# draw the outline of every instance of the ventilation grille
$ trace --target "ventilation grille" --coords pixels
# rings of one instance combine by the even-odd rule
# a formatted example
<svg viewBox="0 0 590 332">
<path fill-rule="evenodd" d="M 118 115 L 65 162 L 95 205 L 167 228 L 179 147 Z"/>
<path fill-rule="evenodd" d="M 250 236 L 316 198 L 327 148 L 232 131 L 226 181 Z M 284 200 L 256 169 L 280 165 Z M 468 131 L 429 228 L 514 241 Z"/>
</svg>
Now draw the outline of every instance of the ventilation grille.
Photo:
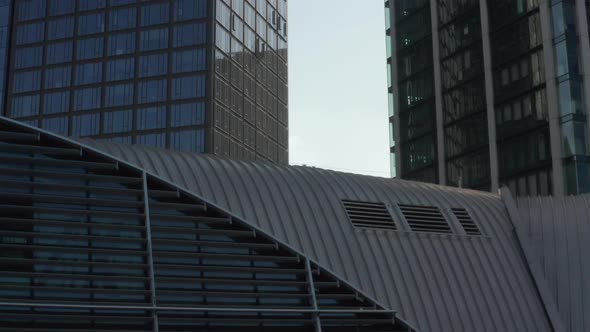
<svg viewBox="0 0 590 332">
<path fill-rule="evenodd" d="M 392 218 L 385 205 L 382 203 L 362 202 L 358 201 L 342 200 L 345 209 L 350 220 L 354 227 L 368 229 L 396 230 L 396 226 Z"/>
<path fill-rule="evenodd" d="M 466 209 L 460 208 L 452 208 L 452 211 L 462 226 L 466 233 L 466 234 L 471 235 L 481 235 L 481 232 L 475 223 Z"/>
<path fill-rule="evenodd" d="M 412 231 L 419 232 L 448 233 L 452 233 L 449 225 L 437 207 L 424 206 L 404 205 L 399 204 L 399 206 L 402 213 L 406 219 Z"/>
</svg>

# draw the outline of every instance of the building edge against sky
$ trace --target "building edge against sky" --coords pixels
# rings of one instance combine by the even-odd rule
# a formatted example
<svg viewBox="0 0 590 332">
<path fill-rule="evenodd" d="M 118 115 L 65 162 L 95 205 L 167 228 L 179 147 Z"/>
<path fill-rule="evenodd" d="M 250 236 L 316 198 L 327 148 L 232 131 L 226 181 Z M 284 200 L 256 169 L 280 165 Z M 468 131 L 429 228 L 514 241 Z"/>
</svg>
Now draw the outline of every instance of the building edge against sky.
<svg viewBox="0 0 590 332">
<path fill-rule="evenodd" d="M 0 92 L 3 103 L 2 114 L 63 135 L 93 138 L 197 152 L 206 152 L 238 159 L 260 159 L 283 164 L 288 163 L 287 39 L 287 0 L 162 0 L 147 2 L 135 0 L 0 0 Z"/>
<path fill-rule="evenodd" d="M 402 178 L 493 191 L 506 184 L 517 195 L 577 194 L 590 192 L 589 126 L 585 110 L 590 109 L 590 53 L 589 38 L 590 0 L 556 1 L 487 1 L 431 0 L 393 1 L 385 1 L 386 10 L 392 175 Z"/>
</svg>

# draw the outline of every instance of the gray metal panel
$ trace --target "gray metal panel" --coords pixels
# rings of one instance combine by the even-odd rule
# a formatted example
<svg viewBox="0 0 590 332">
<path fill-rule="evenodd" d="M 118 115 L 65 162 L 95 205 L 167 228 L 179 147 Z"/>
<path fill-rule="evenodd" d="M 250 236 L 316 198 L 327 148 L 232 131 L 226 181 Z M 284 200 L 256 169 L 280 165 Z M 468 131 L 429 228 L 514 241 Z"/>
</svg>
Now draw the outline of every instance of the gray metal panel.
<svg viewBox="0 0 590 332">
<path fill-rule="evenodd" d="M 552 329 L 516 237 L 502 200 L 493 194 L 426 184 L 349 174 L 307 167 L 289 167 L 228 160 L 210 156 L 83 140 L 87 144 L 141 167 L 224 208 L 299 250 L 388 307 L 397 310 L 406 320 L 420 324 L 418 328 L 425 331 L 548 331 Z M 384 202 L 391 211 L 400 229 L 404 229 L 405 222 L 397 207 L 398 203 L 438 206 L 456 231 L 460 226 L 450 211 L 451 207 L 465 207 L 484 233 L 484 237 L 387 231 L 358 230 L 352 227 L 341 204 L 341 199 Z"/>
<path fill-rule="evenodd" d="M 531 269 L 536 276 L 544 281 L 552 300 L 567 331 L 590 331 L 590 261 L 587 256 L 590 251 L 590 195 L 555 198 L 548 197 L 536 198 L 518 198 L 517 202 L 520 218 L 517 224 L 521 241 L 530 261 Z"/>
</svg>

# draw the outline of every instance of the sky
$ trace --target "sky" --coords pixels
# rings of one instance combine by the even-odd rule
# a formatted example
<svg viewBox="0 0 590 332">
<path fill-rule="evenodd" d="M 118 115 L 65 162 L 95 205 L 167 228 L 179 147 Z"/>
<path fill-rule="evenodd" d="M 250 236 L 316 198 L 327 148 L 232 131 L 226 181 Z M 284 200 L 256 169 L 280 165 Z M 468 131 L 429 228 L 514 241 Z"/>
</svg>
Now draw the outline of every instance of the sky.
<svg viewBox="0 0 590 332">
<path fill-rule="evenodd" d="M 288 16 L 289 24 L 289 100 L 290 160 L 291 165 L 304 165 L 375 176 L 389 177 L 389 146 L 384 8 L 384 0 L 290 0 Z"/>
</svg>

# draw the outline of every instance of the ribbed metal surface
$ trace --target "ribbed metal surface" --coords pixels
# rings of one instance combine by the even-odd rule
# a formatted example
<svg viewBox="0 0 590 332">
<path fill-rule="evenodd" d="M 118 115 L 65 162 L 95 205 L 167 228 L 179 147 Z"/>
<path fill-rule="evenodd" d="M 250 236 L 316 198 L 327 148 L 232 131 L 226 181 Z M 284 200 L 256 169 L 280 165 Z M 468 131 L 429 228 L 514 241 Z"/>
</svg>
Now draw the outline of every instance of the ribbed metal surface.
<svg viewBox="0 0 590 332">
<path fill-rule="evenodd" d="M 85 143 L 131 163 L 193 192 L 208 201 L 212 202 L 296 248 L 390 308 L 398 311 L 400 315 L 424 331 L 550 331 L 551 327 L 519 246 L 503 203 L 497 195 L 410 182 L 354 175 L 306 167 L 284 167 L 267 164 L 232 161 L 208 156 L 165 151 L 143 147 L 86 141 Z M 405 220 L 397 204 L 432 206 L 440 208 L 454 234 L 430 234 L 411 232 L 406 223 L 397 231 L 355 230 L 349 222 L 341 200 L 381 202 L 388 206 L 394 220 Z M 485 236 L 460 236 L 461 224 L 453 218 L 451 208 L 466 208 Z"/>
<path fill-rule="evenodd" d="M 590 260 L 588 256 L 590 252 L 590 195 L 576 197 L 554 198 L 549 197 L 537 198 L 518 198 L 517 202 L 520 218 L 517 225 L 523 246 L 528 256 L 533 273 L 543 280 L 551 298 L 545 300 L 552 300 L 567 331 L 590 331 Z"/>
<path fill-rule="evenodd" d="M 17 134 L 0 140 L 0 167 L 0 331 L 22 332 L 47 331 L 126 331 L 130 332 L 163 331 L 260 331 L 309 332 L 313 331 L 340 332 L 352 331 L 381 332 L 415 331 L 393 311 L 385 308 L 298 251 L 209 202 L 128 164 L 74 143 L 42 133 L 33 146 L 22 143 L 30 138 Z M 32 132 L 31 128 L 22 128 L 0 118 L 0 129 Z"/>
</svg>

